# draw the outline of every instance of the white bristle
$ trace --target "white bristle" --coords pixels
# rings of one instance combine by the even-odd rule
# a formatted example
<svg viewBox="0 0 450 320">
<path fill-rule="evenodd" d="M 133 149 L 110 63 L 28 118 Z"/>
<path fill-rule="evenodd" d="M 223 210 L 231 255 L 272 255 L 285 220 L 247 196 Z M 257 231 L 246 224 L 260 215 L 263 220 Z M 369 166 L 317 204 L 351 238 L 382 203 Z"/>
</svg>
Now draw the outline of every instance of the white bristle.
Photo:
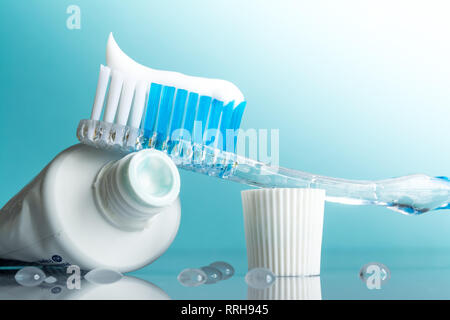
<svg viewBox="0 0 450 320">
<path fill-rule="evenodd" d="M 115 116 L 118 105 L 122 87 L 123 81 L 123 77 L 121 73 L 115 70 L 112 70 L 111 75 L 111 82 L 108 95 L 103 121 L 111 123 L 114 121 Z"/>
<path fill-rule="evenodd" d="M 126 79 L 123 84 L 122 91 L 118 108 L 115 123 L 122 125 L 126 125 L 130 111 L 135 89 L 136 83 L 135 81 Z"/>
<path fill-rule="evenodd" d="M 145 102 L 148 89 L 148 83 L 142 81 L 137 84 L 134 99 L 133 107 L 132 107 L 128 123 L 131 127 L 138 128 L 140 127 L 140 125 L 142 118 L 145 105 Z"/>
<path fill-rule="evenodd" d="M 95 98 L 91 115 L 91 120 L 100 120 L 101 113 L 103 108 L 104 101 L 108 84 L 109 78 L 111 73 L 111 69 L 110 68 L 103 65 L 101 65 L 100 70 L 98 82 L 96 92 Z"/>
</svg>

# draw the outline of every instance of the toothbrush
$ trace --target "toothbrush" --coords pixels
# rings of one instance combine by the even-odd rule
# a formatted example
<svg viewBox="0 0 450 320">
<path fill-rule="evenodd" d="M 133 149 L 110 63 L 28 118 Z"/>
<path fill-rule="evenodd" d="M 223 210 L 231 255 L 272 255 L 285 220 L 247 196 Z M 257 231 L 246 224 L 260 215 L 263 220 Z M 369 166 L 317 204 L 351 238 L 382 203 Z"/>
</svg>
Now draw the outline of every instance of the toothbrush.
<svg viewBox="0 0 450 320">
<path fill-rule="evenodd" d="M 237 155 L 233 149 L 226 148 L 226 143 L 221 144 L 215 139 L 203 139 L 205 129 L 216 129 L 223 133 L 228 129 L 238 130 L 246 102 L 243 101 L 237 104 L 233 101 L 226 103 L 215 98 L 171 86 L 148 82 L 141 79 L 137 80 L 120 71 L 101 65 L 98 84 L 91 117 L 80 121 L 77 131 L 78 139 L 83 143 L 106 149 L 115 149 L 127 153 L 147 148 L 155 148 L 167 153 L 180 168 L 209 175 L 257 187 L 286 188 L 318 188 L 326 190 L 326 201 L 355 205 L 379 205 L 405 214 L 418 215 L 429 211 L 441 209 L 450 209 L 450 181 L 445 177 L 432 177 L 420 174 L 375 181 L 361 181 L 332 178 L 269 165 Z M 180 127 L 194 133 L 191 138 L 174 134 Z M 206 123 L 204 128 L 195 127 L 195 121 Z M 103 110 L 103 120 L 100 119 Z M 202 137 L 199 141 L 196 136 Z"/>
</svg>

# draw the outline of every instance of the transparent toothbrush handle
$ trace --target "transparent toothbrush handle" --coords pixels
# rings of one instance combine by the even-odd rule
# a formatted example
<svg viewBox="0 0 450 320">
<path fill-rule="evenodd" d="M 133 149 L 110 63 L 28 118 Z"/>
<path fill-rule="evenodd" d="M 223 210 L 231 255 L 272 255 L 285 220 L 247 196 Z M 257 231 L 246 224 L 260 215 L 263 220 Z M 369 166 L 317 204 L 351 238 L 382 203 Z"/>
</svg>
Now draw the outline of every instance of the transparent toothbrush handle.
<svg viewBox="0 0 450 320">
<path fill-rule="evenodd" d="M 257 187 L 288 188 L 318 188 L 326 190 L 327 201 L 345 204 L 361 205 L 368 204 L 380 205 L 405 214 L 421 214 L 432 210 L 443 209 L 450 209 L 450 183 L 446 177 L 432 177 L 420 174 L 375 181 L 350 180 L 327 177 L 279 167 L 269 166 L 253 160 L 239 158 L 232 173 L 227 179 Z"/>
<path fill-rule="evenodd" d="M 189 141 L 158 141 L 158 136 L 146 137 L 143 130 L 121 125 L 92 120 L 81 120 L 77 130 L 77 136 L 81 142 L 98 148 L 116 150 L 125 153 L 137 151 L 148 148 L 155 148 L 167 153 L 176 164 L 180 168 L 253 186 L 271 188 L 318 188 L 326 190 L 327 201 L 353 205 L 368 204 L 380 205 L 407 214 L 419 214 L 438 209 L 450 209 L 450 181 L 444 177 L 432 177 L 420 174 L 376 181 L 361 181 L 332 178 L 284 168 L 272 166 L 212 147 L 194 144 Z"/>
</svg>

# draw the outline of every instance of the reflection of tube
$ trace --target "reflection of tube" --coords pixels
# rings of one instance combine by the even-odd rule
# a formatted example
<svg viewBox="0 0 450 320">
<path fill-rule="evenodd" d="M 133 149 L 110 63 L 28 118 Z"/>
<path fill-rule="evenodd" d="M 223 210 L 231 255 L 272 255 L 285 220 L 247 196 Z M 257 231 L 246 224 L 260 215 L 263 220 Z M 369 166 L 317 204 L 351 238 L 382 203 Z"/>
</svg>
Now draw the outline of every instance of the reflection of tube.
<svg viewBox="0 0 450 320">
<path fill-rule="evenodd" d="M 59 154 L 37 177 L 13 198 L 0 211 L 0 258 L 48 264 L 78 265 L 81 269 L 88 270 L 100 267 L 126 272 L 137 269 L 155 260 L 166 250 L 173 240 L 178 229 L 180 218 L 180 207 L 178 196 L 180 185 L 179 174 L 173 162 L 164 153 L 154 150 L 147 150 L 127 155 L 123 157 L 119 154 L 100 150 L 83 145 L 76 145 Z"/>
<path fill-rule="evenodd" d="M 322 300 L 320 277 L 316 276 L 311 277 L 277 277 L 272 286 L 264 289 L 256 289 L 249 286 L 248 289 L 248 299 L 251 300 Z"/>
<path fill-rule="evenodd" d="M 162 289 L 151 283 L 141 279 L 125 276 L 116 282 L 105 285 L 95 284 L 82 279 L 80 285 L 80 289 L 69 289 L 67 285 L 67 280 L 69 275 L 61 274 L 49 274 L 58 280 L 54 283 L 49 284 L 44 282 L 40 285 L 35 287 L 27 287 L 19 285 L 14 279 L 14 275 L 17 270 L 0 271 L 0 300 L 129 300 L 168 300 L 170 298 Z"/>
</svg>

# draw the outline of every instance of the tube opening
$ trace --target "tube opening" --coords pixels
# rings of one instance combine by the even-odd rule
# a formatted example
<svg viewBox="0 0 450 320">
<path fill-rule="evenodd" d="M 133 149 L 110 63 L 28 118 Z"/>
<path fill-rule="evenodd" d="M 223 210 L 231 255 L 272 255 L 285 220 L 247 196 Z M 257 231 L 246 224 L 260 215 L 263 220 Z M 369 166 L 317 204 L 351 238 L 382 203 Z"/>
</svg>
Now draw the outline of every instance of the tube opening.
<svg viewBox="0 0 450 320">
<path fill-rule="evenodd" d="M 180 186 L 178 170 L 172 160 L 163 153 L 156 150 L 144 150 L 139 152 L 131 159 L 128 170 L 129 180 L 132 190 L 141 201 L 155 207 L 165 206 L 173 202 L 178 196 Z"/>
<path fill-rule="evenodd" d="M 162 212 L 163 208 L 171 206 L 178 198 L 180 187 L 180 179 L 177 167 L 167 155 L 160 151 L 153 149 L 146 149 L 126 156 L 119 160 L 108 164 L 101 169 L 94 183 L 95 199 L 105 217 L 117 226 L 123 229 L 135 230 L 144 228 L 152 217 Z"/>
</svg>

